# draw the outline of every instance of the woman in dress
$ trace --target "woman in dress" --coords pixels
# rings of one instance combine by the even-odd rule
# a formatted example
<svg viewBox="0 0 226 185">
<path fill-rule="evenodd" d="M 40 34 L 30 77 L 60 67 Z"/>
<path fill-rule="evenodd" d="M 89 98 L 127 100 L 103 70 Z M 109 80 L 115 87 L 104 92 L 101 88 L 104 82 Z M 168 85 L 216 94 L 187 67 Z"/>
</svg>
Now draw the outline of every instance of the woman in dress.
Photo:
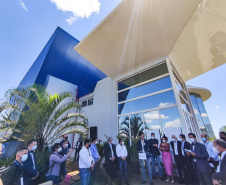
<svg viewBox="0 0 226 185">
<path fill-rule="evenodd" d="M 171 178 L 171 182 L 174 183 L 173 172 L 173 166 L 172 157 L 170 151 L 170 146 L 168 142 L 167 144 L 168 138 L 164 135 L 161 140 L 161 143 L 159 148 L 162 153 L 162 157 L 163 161 L 167 176 L 167 180 L 166 180 L 167 182 L 170 181 L 170 176 Z"/>
</svg>

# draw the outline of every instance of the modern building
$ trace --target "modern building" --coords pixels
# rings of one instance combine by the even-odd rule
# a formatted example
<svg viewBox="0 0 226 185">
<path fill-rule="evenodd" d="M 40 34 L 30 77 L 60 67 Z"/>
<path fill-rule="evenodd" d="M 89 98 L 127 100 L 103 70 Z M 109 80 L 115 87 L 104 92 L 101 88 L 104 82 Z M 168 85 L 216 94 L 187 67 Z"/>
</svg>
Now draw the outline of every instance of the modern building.
<svg viewBox="0 0 226 185">
<path fill-rule="evenodd" d="M 204 95 L 187 87 L 185 82 L 225 63 L 225 50 L 220 48 L 224 48 L 226 42 L 224 30 L 226 29 L 225 18 L 226 20 L 225 1 L 209 0 L 205 1 L 197 0 L 160 0 L 156 1 L 136 0 L 123 0 L 105 19 L 80 42 L 59 28 L 55 32 L 19 86 L 25 86 L 37 83 L 45 86 L 50 93 L 58 93 L 63 90 L 72 90 L 83 107 L 83 111 L 88 117 L 90 128 L 90 136 L 96 136 L 100 139 L 110 136 L 116 138 L 119 133 L 127 137 L 137 137 L 138 131 L 144 131 L 149 138 L 151 132 L 155 132 L 158 136 L 184 133 L 186 135 L 190 132 L 195 133 L 200 140 L 200 132 L 213 133 L 209 123 L 204 115 L 203 106 L 200 101 L 200 97 L 205 101 Z M 196 115 L 197 109 L 202 118 Z"/>
<path fill-rule="evenodd" d="M 194 111 L 201 133 L 207 134 L 210 137 L 215 137 L 208 115 L 203 102 L 207 100 L 211 97 L 211 92 L 207 89 L 198 87 L 188 86 L 187 86 Z"/>
</svg>

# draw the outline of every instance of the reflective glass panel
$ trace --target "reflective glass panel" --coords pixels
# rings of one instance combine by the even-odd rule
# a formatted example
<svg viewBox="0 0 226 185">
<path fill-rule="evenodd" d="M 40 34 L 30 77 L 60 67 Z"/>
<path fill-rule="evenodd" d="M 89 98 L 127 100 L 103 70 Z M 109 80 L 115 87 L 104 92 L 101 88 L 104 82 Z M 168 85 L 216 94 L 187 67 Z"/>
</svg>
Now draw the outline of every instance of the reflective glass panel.
<svg viewBox="0 0 226 185">
<path fill-rule="evenodd" d="M 146 131 L 148 130 L 152 130 L 155 134 L 158 133 L 162 133 L 162 128 L 161 124 L 160 115 L 158 110 L 156 110 L 154 111 L 144 112 L 143 114 L 144 118 L 144 122 Z"/>
<path fill-rule="evenodd" d="M 150 109 L 154 108 L 167 106 L 171 105 L 176 104 L 176 102 L 174 94 L 172 90 L 170 91 L 169 91 L 155 95 L 140 99 L 124 103 L 118 105 L 118 114 L 125 114 L 138 111 Z"/>
<path fill-rule="evenodd" d="M 87 100 L 86 100 L 82 102 L 82 107 L 88 106 L 87 105 Z"/>
<path fill-rule="evenodd" d="M 130 135 L 130 131 L 129 127 L 130 129 L 129 117 L 127 116 L 123 116 L 118 118 L 119 119 L 118 124 L 119 122 L 119 134 L 124 137 L 129 137 Z"/>
<path fill-rule="evenodd" d="M 144 123 L 142 117 L 142 113 L 138 113 L 140 114 L 134 114 L 130 115 L 130 119 L 131 131 L 131 137 L 136 138 L 138 137 L 140 131 L 142 131 L 143 133 L 145 126 L 144 128 Z"/>
<path fill-rule="evenodd" d="M 93 98 L 92 98 L 88 100 L 88 105 L 93 105 Z"/>
<path fill-rule="evenodd" d="M 169 141 L 173 133 L 174 134 L 177 136 L 179 136 L 180 133 L 182 133 L 182 129 L 181 122 L 179 114 L 177 107 L 172 107 L 174 108 L 161 109 L 160 112 L 163 128 L 163 130 L 166 135 L 169 139 Z"/>
<path fill-rule="evenodd" d="M 158 80 L 154 81 L 151 82 L 140 86 L 129 89 L 122 92 L 118 93 L 118 102 L 124 101 L 141 96 L 145 95 L 159 91 L 172 87 L 171 81 L 169 76 L 162 78 Z"/>
<path fill-rule="evenodd" d="M 118 90 L 121 90 L 135 85 L 157 77 L 162 75 L 168 73 L 168 69 L 166 63 L 164 63 L 149 69 L 131 77 L 119 82 L 118 83 Z"/>
</svg>

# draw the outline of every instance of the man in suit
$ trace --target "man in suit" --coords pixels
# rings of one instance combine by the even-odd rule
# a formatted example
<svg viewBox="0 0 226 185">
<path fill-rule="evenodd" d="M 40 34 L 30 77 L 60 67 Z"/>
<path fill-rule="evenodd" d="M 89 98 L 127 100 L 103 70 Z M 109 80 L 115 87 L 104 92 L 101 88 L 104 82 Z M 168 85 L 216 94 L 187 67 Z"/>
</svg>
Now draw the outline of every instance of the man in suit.
<svg viewBox="0 0 226 185">
<path fill-rule="evenodd" d="M 196 139 L 196 135 L 192 133 L 188 134 L 189 139 L 192 144 L 190 147 L 190 151 L 185 152 L 188 156 L 192 156 L 193 160 L 194 171 L 195 170 L 201 184 L 202 185 L 213 185 L 212 180 L 210 173 L 210 167 L 207 159 L 209 158 L 208 152 L 203 144 L 197 142 Z"/>
<path fill-rule="evenodd" d="M 144 133 L 142 132 L 139 133 L 140 138 L 141 139 L 137 141 L 137 149 L 138 153 L 145 153 L 146 155 L 146 159 L 146 160 L 139 159 L 140 167 L 141 174 L 142 178 L 141 184 L 145 184 L 146 182 L 146 173 L 145 168 L 147 167 L 148 174 L 150 183 L 151 185 L 155 185 L 154 184 L 152 180 L 152 173 L 150 165 L 150 155 L 148 155 L 146 154 L 150 154 L 149 149 L 149 145 L 148 141 L 144 139 Z"/>
<path fill-rule="evenodd" d="M 24 171 L 24 176 L 23 174 L 24 181 L 24 185 L 35 185 L 34 180 L 38 177 L 39 173 L 37 170 L 37 165 L 36 156 L 34 152 L 37 148 L 37 141 L 35 139 L 31 139 L 27 144 L 28 150 L 28 157 L 26 161 L 24 163 L 23 161 Z"/>
<path fill-rule="evenodd" d="M 77 141 L 75 146 L 76 150 L 74 159 L 74 163 L 76 160 L 78 163 L 79 159 L 79 153 L 83 145 L 80 137 L 78 140 L 79 141 Z M 77 156 L 78 154 L 78 158 Z M 76 159 L 77 157 L 77 161 Z"/>
<path fill-rule="evenodd" d="M 69 141 L 68 140 L 68 138 L 67 134 L 65 134 L 63 135 L 63 139 L 60 143 L 60 146 L 63 147 L 64 140 L 65 141 L 68 141 L 68 150 L 69 149 L 71 148 L 71 145 Z"/>
<path fill-rule="evenodd" d="M 224 140 L 220 139 L 216 139 L 213 143 L 213 150 L 217 153 L 221 153 L 220 163 L 217 170 L 213 175 L 213 181 L 214 185 L 216 184 L 220 184 L 220 181 L 222 185 L 226 184 L 226 154 L 225 156 L 226 152 L 226 142 Z"/>
<path fill-rule="evenodd" d="M 185 179 L 186 184 L 188 184 L 187 174 L 185 169 L 185 165 L 183 160 L 181 147 L 182 145 L 181 141 L 178 141 L 176 136 L 174 135 L 172 135 L 172 141 L 170 143 L 171 147 L 173 151 L 174 157 L 176 164 L 179 175 L 179 184 L 183 184 Z M 183 176 L 184 174 L 184 178 Z"/>
<path fill-rule="evenodd" d="M 182 157 L 184 162 L 185 168 L 187 174 L 188 184 L 196 185 L 200 185 L 198 178 L 194 170 L 193 169 L 192 162 L 192 158 L 191 156 L 187 156 L 185 150 L 190 150 L 190 145 L 191 145 L 190 143 L 186 141 L 186 138 L 184 134 L 180 134 L 178 140 L 179 142 L 180 140 L 182 144 L 181 145 L 181 149 Z"/>
<path fill-rule="evenodd" d="M 164 181 L 163 176 L 163 172 L 162 167 L 160 161 L 160 152 L 158 148 L 159 142 L 158 143 L 158 139 L 155 138 L 155 134 L 153 133 L 151 133 L 151 139 L 148 140 L 149 144 L 149 150 L 152 155 L 151 154 L 152 165 L 152 169 L 153 179 L 157 178 L 156 177 L 156 170 L 155 161 L 157 162 L 159 171 L 159 175 L 162 181 L 163 179 Z"/>
<path fill-rule="evenodd" d="M 116 169 L 115 165 L 116 153 L 116 148 L 114 144 L 113 143 L 113 138 L 111 137 L 108 138 L 108 143 L 105 144 L 104 147 L 105 162 L 106 172 L 111 179 L 114 180 L 116 177 Z"/>
</svg>

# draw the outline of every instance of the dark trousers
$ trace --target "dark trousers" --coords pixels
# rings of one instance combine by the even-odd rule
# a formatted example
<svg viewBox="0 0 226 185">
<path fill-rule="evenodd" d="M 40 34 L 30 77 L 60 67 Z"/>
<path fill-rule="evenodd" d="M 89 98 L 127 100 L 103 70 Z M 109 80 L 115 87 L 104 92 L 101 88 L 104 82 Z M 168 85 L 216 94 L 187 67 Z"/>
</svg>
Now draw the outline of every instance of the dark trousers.
<svg viewBox="0 0 226 185">
<path fill-rule="evenodd" d="M 119 165 L 119 171 L 118 180 L 120 184 L 122 180 L 122 171 L 124 171 L 125 181 L 127 183 L 128 183 L 127 168 L 127 160 L 124 161 L 120 158 L 118 159 L 119 163 L 118 161 Z"/>
<path fill-rule="evenodd" d="M 112 181 L 114 181 L 114 180 L 116 177 L 116 170 L 115 161 L 113 161 L 109 160 L 109 162 L 108 160 L 106 164 L 105 162 L 106 170 L 106 172 L 108 176 L 109 176 Z"/>
<path fill-rule="evenodd" d="M 201 172 L 196 166 L 196 173 L 200 182 L 201 185 L 213 185 L 212 178 L 210 172 Z"/>
<path fill-rule="evenodd" d="M 186 181 L 184 182 L 188 183 L 188 177 L 187 173 L 185 169 L 185 166 L 183 158 L 181 155 L 175 155 L 174 158 L 177 166 L 178 174 L 179 172 L 179 177 L 181 182 Z M 183 175 L 184 173 L 184 177 Z"/>
<path fill-rule="evenodd" d="M 79 160 L 79 153 L 81 149 L 76 149 L 74 160 L 74 162 L 77 161 L 78 163 Z M 77 156 L 78 154 L 78 157 L 75 156 Z M 76 159 L 77 159 L 77 160 L 76 161 Z"/>
<path fill-rule="evenodd" d="M 193 185 L 197 185 L 195 184 L 199 185 L 199 183 L 200 185 L 199 180 L 195 171 L 195 169 L 194 169 L 192 164 L 193 164 L 192 158 L 188 156 L 184 156 L 183 158 L 185 166 L 186 172 L 187 172 L 188 182 Z"/>
<path fill-rule="evenodd" d="M 89 183 L 89 185 L 93 185 L 95 180 L 95 175 L 99 167 L 99 163 L 95 163 L 94 169 L 92 170 L 91 171 Z"/>
</svg>

